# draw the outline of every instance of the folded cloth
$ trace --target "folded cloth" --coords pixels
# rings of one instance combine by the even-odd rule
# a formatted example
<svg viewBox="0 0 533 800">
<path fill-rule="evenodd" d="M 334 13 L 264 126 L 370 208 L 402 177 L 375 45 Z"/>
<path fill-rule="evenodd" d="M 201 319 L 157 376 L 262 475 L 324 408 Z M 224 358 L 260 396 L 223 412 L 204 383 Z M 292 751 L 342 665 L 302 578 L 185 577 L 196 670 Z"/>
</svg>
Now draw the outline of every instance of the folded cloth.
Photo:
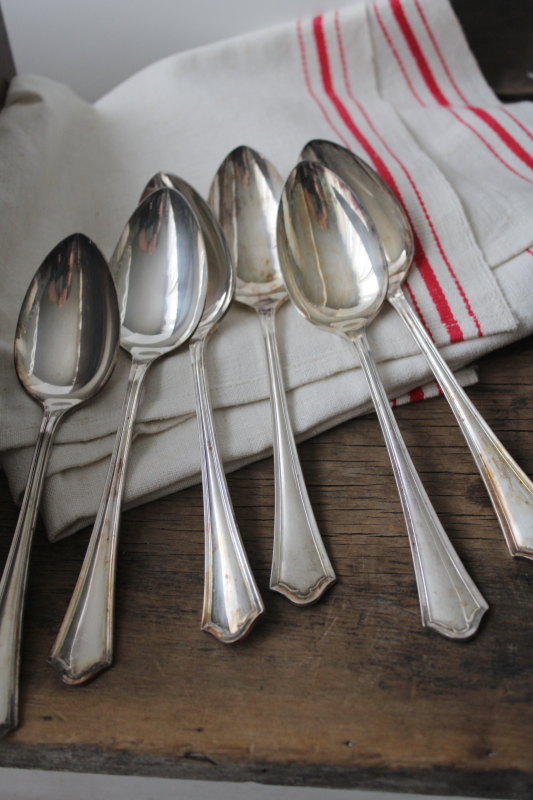
<svg viewBox="0 0 533 800">
<path fill-rule="evenodd" d="M 409 298 L 453 369 L 533 331 L 533 296 L 527 284 L 533 265 L 533 165 L 530 158 L 533 116 L 527 104 L 502 105 L 483 80 L 447 0 L 380 0 L 170 57 L 147 68 L 90 106 L 64 86 L 33 75 L 14 79 L 0 121 L 0 223 L 3 245 L 0 309 L 0 454 L 15 501 L 20 502 L 42 411 L 19 386 L 12 363 L 12 348 L 18 310 L 34 271 L 57 242 L 74 231 L 84 231 L 109 256 L 150 175 L 163 169 L 180 175 L 205 195 L 220 163 L 230 150 L 244 142 L 263 153 L 286 177 L 307 139 L 326 138 L 342 143 L 372 164 L 402 200 L 415 230 L 417 256 L 407 284 Z M 201 480 L 192 378 L 187 348 L 154 364 L 147 376 L 132 448 L 124 504 L 128 508 Z M 217 432 L 225 467 L 232 470 L 271 451 L 271 429 L 266 360 L 258 319 L 248 309 L 234 305 L 208 345 L 207 364 Z M 93 401 L 76 411 L 62 423 L 53 449 L 41 509 L 52 541 L 87 525 L 96 515 L 120 412 L 130 360 L 122 352 L 112 379 Z M 278 312 L 278 339 L 291 416 L 299 440 L 370 409 L 369 393 L 352 345 L 309 324 L 287 303 Z M 385 308 L 370 329 L 370 340 L 390 397 L 397 397 L 429 381 L 431 371 L 393 309 Z M 460 376 L 465 384 L 476 379 L 471 369 Z M 432 394 L 427 386 L 410 397 Z"/>
</svg>

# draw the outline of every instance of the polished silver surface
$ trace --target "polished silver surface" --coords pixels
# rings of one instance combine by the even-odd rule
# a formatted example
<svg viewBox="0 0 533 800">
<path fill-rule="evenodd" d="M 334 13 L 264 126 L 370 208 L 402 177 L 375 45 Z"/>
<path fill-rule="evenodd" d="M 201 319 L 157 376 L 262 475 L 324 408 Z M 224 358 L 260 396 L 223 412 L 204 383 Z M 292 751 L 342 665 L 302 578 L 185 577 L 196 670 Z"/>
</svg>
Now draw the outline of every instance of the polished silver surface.
<svg viewBox="0 0 533 800">
<path fill-rule="evenodd" d="M 488 606 L 464 568 L 447 537 L 420 480 L 403 441 L 368 345 L 365 329 L 378 312 L 388 290 L 388 274 L 386 257 L 372 220 L 348 187 L 338 176 L 318 163 L 303 161 L 293 170 L 283 190 L 278 220 L 278 247 L 285 284 L 296 307 L 304 316 L 319 326 L 351 339 L 356 346 L 383 432 L 401 500 L 415 568 L 423 624 L 450 638 L 463 639 L 474 634 Z"/>
<path fill-rule="evenodd" d="M 187 201 L 176 190 L 164 188 L 154 192 L 140 205 L 129 220 L 111 259 L 111 268 L 117 288 L 122 322 L 120 345 L 132 355 L 132 364 L 120 422 L 103 495 L 82 569 L 68 609 L 48 660 L 57 668 L 66 684 L 78 684 L 84 682 L 112 663 L 113 641 L 114 588 L 120 515 L 126 469 L 132 434 L 142 384 L 148 368 L 157 358 L 172 351 L 188 340 L 198 324 L 204 307 L 207 283 L 205 249 L 198 222 Z"/>
<path fill-rule="evenodd" d="M 301 158 L 318 161 L 334 171 L 357 194 L 372 218 L 381 237 L 392 278 L 388 298 L 411 332 L 425 356 L 454 413 L 488 491 L 510 551 L 512 555 L 533 558 L 533 484 L 506 450 L 482 417 L 458 382 L 437 349 L 405 295 L 401 286 L 413 261 L 414 251 L 413 236 L 408 219 L 397 198 L 372 168 L 352 153 L 339 145 L 326 141 L 316 140 L 308 143 L 302 152 Z"/>
<path fill-rule="evenodd" d="M 300 155 L 300 160 L 315 161 L 322 164 L 340 177 L 349 187 L 369 214 L 380 237 L 387 261 L 389 277 L 389 296 L 404 282 L 412 263 L 415 251 L 413 234 L 406 213 L 388 186 L 369 165 L 346 148 L 326 140 L 312 140 L 305 146 Z"/>
<path fill-rule="evenodd" d="M 264 611 L 264 606 L 245 552 L 228 489 L 223 466 L 218 449 L 205 364 L 205 351 L 207 340 L 229 308 L 235 293 L 236 273 L 230 251 L 220 226 L 209 206 L 193 188 L 181 178 L 167 173 L 159 173 L 153 177 L 144 190 L 141 200 L 157 188 L 167 186 L 177 189 L 186 198 L 196 215 L 201 228 L 206 249 L 208 285 L 205 305 L 201 320 L 191 339 L 190 350 L 195 386 L 197 415 L 199 430 L 204 508 L 205 546 L 205 567 L 204 600 L 201 628 L 226 643 L 232 643 L 244 638 Z"/>
<path fill-rule="evenodd" d="M 284 389 L 275 331 L 275 312 L 287 298 L 278 260 L 276 240 L 276 221 L 279 197 L 282 187 L 282 179 L 271 164 L 252 148 L 242 146 L 235 149 L 220 166 L 211 188 L 209 202 L 220 222 L 235 261 L 237 270 L 236 300 L 258 311 L 267 349 L 272 414 L 275 481 L 275 511 L 273 556 L 270 588 L 283 594 L 294 603 L 304 605 L 316 602 L 322 594 L 335 580 L 335 575 L 319 532 L 307 492 L 292 430 Z"/>
<path fill-rule="evenodd" d="M 18 725 L 18 681 L 23 612 L 30 552 L 54 432 L 63 416 L 93 396 L 107 382 L 115 363 L 119 342 L 120 322 L 116 291 L 106 261 L 96 246 L 84 234 L 74 234 L 61 242 L 47 257 L 37 272 L 27 292 L 18 320 L 15 343 L 15 364 L 20 381 L 28 393 L 44 407 L 44 413 L 18 521 L 0 586 L 0 737 Z"/>
<path fill-rule="evenodd" d="M 204 309 L 199 323 L 194 333 L 194 339 L 213 331 L 229 309 L 235 295 L 236 273 L 226 240 L 219 224 L 208 204 L 189 183 L 172 174 L 160 172 L 153 176 L 146 186 L 140 198 L 141 203 L 155 190 L 167 187 L 179 191 L 189 204 L 196 216 L 200 227 L 205 247 L 207 266 L 207 287 Z"/>
</svg>

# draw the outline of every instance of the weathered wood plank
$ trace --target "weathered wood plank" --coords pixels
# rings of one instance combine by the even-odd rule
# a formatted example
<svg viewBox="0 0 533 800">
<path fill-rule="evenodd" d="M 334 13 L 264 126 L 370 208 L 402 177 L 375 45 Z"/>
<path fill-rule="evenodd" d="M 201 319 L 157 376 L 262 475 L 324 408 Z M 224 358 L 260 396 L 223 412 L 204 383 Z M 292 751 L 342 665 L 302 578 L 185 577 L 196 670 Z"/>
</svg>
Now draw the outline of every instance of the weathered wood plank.
<svg viewBox="0 0 533 800">
<path fill-rule="evenodd" d="M 375 416 L 353 420 L 299 446 L 311 498 L 339 579 L 321 603 L 305 610 L 268 591 L 274 501 L 271 458 L 229 475 L 229 484 L 243 536 L 268 612 L 245 642 L 227 647 L 199 630 L 203 576 L 201 487 L 192 488 L 124 514 L 118 573 L 116 665 L 84 688 L 65 687 L 45 660 L 66 608 L 84 553 L 89 530 L 50 547 L 40 529 L 32 561 L 22 663 L 22 727 L 0 743 L 0 765 L 328 786 L 351 786 L 513 798 L 530 797 L 533 790 L 533 671 L 533 562 L 510 558 L 479 477 L 444 398 L 397 409 L 396 414 L 416 464 L 454 545 L 492 607 L 477 638 L 456 644 L 421 628 L 411 559 L 394 482 Z M 533 342 L 532 338 L 482 360 L 480 385 L 468 391 L 481 411 L 525 469 L 533 474 Z M 5 558 L 17 514 L 4 485 L 0 513 L 0 564 Z"/>
</svg>

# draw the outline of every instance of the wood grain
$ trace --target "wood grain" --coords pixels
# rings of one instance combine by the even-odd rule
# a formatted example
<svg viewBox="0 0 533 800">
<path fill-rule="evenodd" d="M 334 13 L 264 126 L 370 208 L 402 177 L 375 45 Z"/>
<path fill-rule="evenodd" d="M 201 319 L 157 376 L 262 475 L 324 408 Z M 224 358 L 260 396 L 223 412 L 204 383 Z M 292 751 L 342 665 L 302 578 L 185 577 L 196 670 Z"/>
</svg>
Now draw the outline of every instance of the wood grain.
<svg viewBox="0 0 533 800">
<path fill-rule="evenodd" d="M 22 660 L 21 727 L 0 743 L 0 765 L 304 785 L 371 788 L 528 799 L 533 791 L 533 562 L 510 558 L 479 476 L 444 398 L 397 409 L 396 413 L 414 461 L 454 545 L 491 606 L 477 638 L 457 644 L 421 628 L 412 563 L 392 474 L 374 415 L 352 420 L 299 446 L 303 467 L 318 521 L 339 579 L 321 603 L 305 610 L 268 591 L 274 498 L 272 459 L 261 461 L 229 476 L 230 489 L 245 542 L 268 612 L 245 642 L 227 647 L 199 630 L 203 573 L 202 490 L 197 486 L 124 514 L 119 559 L 115 666 L 85 687 L 65 687 L 45 660 L 68 603 L 83 558 L 89 530 L 50 547 L 40 528 L 33 554 Z M 483 359 L 479 385 L 468 391 L 484 416 L 525 470 L 533 474 L 533 338 Z M 4 485 L 1 510 L 0 563 L 6 556 L 17 513 Z"/>
</svg>

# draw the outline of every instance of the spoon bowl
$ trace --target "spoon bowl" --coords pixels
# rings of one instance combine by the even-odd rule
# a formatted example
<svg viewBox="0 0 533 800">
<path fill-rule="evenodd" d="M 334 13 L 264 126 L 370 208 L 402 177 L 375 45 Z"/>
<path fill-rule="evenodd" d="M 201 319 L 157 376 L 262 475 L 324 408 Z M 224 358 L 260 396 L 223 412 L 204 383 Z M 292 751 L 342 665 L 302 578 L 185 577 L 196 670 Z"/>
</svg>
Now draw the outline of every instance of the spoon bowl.
<svg viewBox="0 0 533 800">
<path fill-rule="evenodd" d="M 46 258 L 33 279 L 23 302 L 17 326 L 15 342 L 15 366 L 20 381 L 31 397 L 43 406 L 44 414 L 17 526 L 0 586 L 0 737 L 18 725 L 18 679 L 22 622 L 29 558 L 48 460 L 55 430 L 65 414 L 88 400 L 103 387 L 112 372 L 118 352 L 120 321 L 116 292 L 106 261 L 92 241 L 82 234 L 74 234 L 57 245 Z"/>
<path fill-rule="evenodd" d="M 300 160 L 318 162 L 340 177 L 356 196 L 370 217 L 380 238 L 387 262 L 389 274 L 389 295 L 404 281 L 412 265 L 415 250 L 413 233 L 405 211 L 389 187 L 371 167 L 353 153 L 340 145 L 322 140 L 312 140 L 305 146 L 300 155 Z"/>
<path fill-rule="evenodd" d="M 154 191 L 165 187 L 177 190 L 186 200 L 196 216 L 200 226 L 206 252 L 207 270 L 207 286 L 205 303 L 201 319 L 194 336 L 202 335 L 203 330 L 212 331 L 226 314 L 234 298 L 236 281 L 236 273 L 233 260 L 224 234 L 210 207 L 197 191 L 183 179 L 171 173 L 158 172 L 147 184 L 140 198 L 140 204 Z"/>
<path fill-rule="evenodd" d="M 152 360 L 179 347 L 191 336 L 198 324 L 203 311 L 207 285 L 205 248 L 196 216 L 184 198 L 174 190 L 164 188 L 151 193 L 138 207 L 127 224 L 110 261 L 110 268 L 116 284 L 121 312 L 121 346 L 132 354 L 135 359 Z"/>
<path fill-rule="evenodd" d="M 403 441 L 366 339 L 365 329 L 376 315 L 387 294 L 388 276 L 386 257 L 372 222 L 351 190 L 340 178 L 320 163 L 303 161 L 293 170 L 282 193 L 278 218 L 278 246 L 281 266 L 287 288 L 298 310 L 312 322 L 351 339 L 355 344 L 383 432 L 401 500 L 414 562 L 421 607 L 422 623 L 451 638 L 464 639 L 474 634 L 488 606 L 468 575 L 447 537 L 420 480 Z"/>
<path fill-rule="evenodd" d="M 114 366 L 118 347 L 119 319 L 116 293 L 106 260 L 92 241 L 82 234 L 73 234 L 57 245 L 46 258 L 30 284 L 20 312 L 15 339 L 14 358 L 18 377 L 25 390 L 42 405 L 53 403 L 56 408 L 63 403 L 69 408 L 87 400 L 105 384 Z"/>
<path fill-rule="evenodd" d="M 255 150 L 245 146 L 240 146 L 230 153 L 218 170 L 210 190 L 209 203 L 219 221 L 228 243 L 237 272 L 236 299 L 255 308 L 270 297 L 282 302 L 287 298 L 276 252 L 276 220 L 279 198 L 283 185 L 282 178 L 271 163 Z"/>
<path fill-rule="evenodd" d="M 301 162 L 291 174 L 285 186 L 279 219 L 279 250 L 285 284 L 296 307 L 301 313 L 316 324 L 339 333 L 359 330 L 369 324 L 379 311 L 387 293 L 388 276 L 386 259 L 374 226 L 369 216 L 346 185 L 333 172 L 323 170 L 312 162 Z"/>
</svg>

